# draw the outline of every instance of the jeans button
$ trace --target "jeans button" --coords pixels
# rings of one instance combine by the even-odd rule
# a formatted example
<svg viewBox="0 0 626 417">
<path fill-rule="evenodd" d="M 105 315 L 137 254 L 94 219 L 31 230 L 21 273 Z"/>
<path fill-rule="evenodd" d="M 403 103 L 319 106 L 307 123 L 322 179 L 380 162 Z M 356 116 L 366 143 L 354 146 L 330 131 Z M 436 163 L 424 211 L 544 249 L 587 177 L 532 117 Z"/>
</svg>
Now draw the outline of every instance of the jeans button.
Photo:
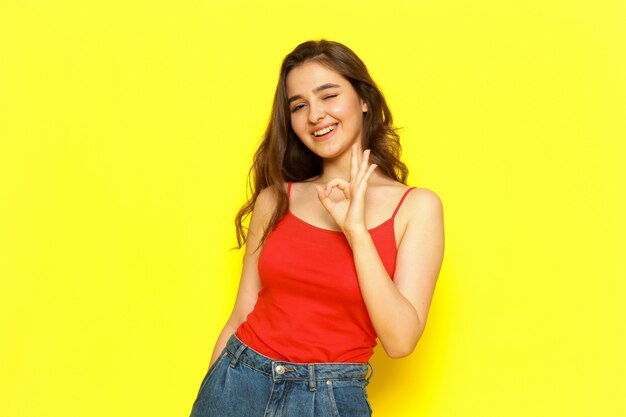
<svg viewBox="0 0 626 417">
<path fill-rule="evenodd" d="M 280 375 L 284 374 L 285 370 L 285 367 L 281 365 L 277 365 L 279 366 L 276 366 L 275 370 L 278 375 Z"/>
</svg>

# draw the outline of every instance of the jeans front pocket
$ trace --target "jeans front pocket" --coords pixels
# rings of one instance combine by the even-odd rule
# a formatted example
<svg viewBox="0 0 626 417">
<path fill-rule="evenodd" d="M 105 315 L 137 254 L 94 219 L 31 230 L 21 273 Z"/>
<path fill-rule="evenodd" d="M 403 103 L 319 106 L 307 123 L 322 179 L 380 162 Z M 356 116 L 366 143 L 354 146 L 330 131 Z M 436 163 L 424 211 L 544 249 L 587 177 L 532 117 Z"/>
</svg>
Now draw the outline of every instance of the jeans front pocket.
<svg viewBox="0 0 626 417">
<path fill-rule="evenodd" d="M 366 387 L 367 383 L 365 383 L 362 385 L 363 397 L 365 402 L 369 410 L 370 415 L 370 417 L 373 412 L 371 405 L 369 401 L 367 392 Z"/>
<path fill-rule="evenodd" d="M 200 388 L 198 392 L 198 396 L 199 396 L 208 381 L 210 377 L 228 354 L 224 351 L 223 351 L 219 357 L 210 367 L 204 377 L 201 383 Z"/>
</svg>

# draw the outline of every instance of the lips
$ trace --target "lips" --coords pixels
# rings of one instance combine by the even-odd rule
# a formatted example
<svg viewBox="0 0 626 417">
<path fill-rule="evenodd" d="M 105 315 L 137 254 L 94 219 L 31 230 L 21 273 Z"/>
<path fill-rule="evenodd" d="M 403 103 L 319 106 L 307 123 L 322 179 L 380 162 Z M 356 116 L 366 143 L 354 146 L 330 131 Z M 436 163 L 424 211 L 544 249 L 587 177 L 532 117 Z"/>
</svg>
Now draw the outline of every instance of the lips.
<svg viewBox="0 0 626 417">
<path fill-rule="evenodd" d="M 333 123 L 325 126 L 320 127 L 310 133 L 317 139 L 320 138 L 320 139 L 326 136 L 335 130 L 337 126 L 337 123 Z"/>
</svg>

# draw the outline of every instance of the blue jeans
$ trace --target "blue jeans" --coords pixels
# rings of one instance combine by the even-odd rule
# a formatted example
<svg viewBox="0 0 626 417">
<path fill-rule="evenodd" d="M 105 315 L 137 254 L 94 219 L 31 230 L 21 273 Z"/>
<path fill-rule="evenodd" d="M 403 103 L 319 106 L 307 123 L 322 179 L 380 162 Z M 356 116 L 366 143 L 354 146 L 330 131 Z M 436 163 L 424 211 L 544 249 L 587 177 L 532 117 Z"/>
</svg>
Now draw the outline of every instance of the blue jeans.
<svg viewBox="0 0 626 417">
<path fill-rule="evenodd" d="M 293 363 L 271 359 L 253 350 L 233 335 L 217 360 L 209 369 L 201 384 L 197 397 L 192 408 L 191 417 L 370 417 L 372 412 L 367 399 L 366 387 L 370 379 L 366 378 L 369 363 L 313 363 L 309 364 Z"/>
</svg>

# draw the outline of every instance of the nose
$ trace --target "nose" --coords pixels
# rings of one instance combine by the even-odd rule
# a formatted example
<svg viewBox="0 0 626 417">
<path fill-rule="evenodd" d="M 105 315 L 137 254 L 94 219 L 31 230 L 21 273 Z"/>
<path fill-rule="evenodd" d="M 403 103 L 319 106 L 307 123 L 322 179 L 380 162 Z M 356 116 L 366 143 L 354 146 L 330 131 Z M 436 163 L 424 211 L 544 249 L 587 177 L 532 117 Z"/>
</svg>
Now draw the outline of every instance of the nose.
<svg viewBox="0 0 626 417">
<path fill-rule="evenodd" d="M 326 114 L 322 106 L 318 104 L 310 104 L 309 121 L 313 124 L 317 123 L 320 120 L 324 118 Z"/>
</svg>

